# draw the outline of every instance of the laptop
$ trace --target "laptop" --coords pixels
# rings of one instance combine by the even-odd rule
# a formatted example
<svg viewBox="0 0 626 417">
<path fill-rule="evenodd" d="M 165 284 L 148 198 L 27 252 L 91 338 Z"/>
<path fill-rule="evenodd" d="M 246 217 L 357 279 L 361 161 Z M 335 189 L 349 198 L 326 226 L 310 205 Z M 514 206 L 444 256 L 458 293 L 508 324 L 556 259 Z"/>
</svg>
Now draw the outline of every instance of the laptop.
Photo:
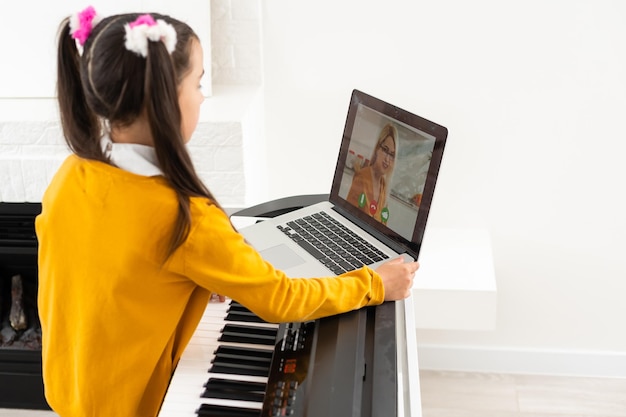
<svg viewBox="0 0 626 417">
<path fill-rule="evenodd" d="M 448 132 L 445 127 L 355 89 L 351 95 L 344 131 L 328 200 L 314 204 L 239 229 L 250 244 L 255 247 L 268 262 L 291 277 L 311 277 L 337 275 L 345 271 L 367 265 L 373 268 L 390 259 L 401 256 L 408 260 L 417 260 L 420 250 Z M 344 241 L 343 234 L 352 235 Z"/>
</svg>

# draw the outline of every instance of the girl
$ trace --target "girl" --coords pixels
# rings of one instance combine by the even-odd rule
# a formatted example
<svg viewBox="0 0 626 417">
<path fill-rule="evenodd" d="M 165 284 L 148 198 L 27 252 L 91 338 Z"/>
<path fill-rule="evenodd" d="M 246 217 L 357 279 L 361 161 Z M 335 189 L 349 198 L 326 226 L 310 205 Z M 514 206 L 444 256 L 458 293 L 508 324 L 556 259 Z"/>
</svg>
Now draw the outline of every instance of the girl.
<svg viewBox="0 0 626 417">
<path fill-rule="evenodd" d="M 203 72 L 202 50 L 197 36 L 186 24 L 165 15 L 122 14 L 101 19 L 89 8 L 62 22 L 58 44 L 58 99 L 64 136 L 73 153 L 64 161 L 45 193 L 36 226 L 39 248 L 39 310 L 43 334 L 43 369 L 46 398 L 53 409 L 63 417 L 112 416 L 156 416 L 177 363 L 195 329 L 212 294 L 232 297 L 266 320 L 274 322 L 310 320 L 408 296 L 417 264 L 395 259 L 374 271 L 366 267 L 340 276 L 308 279 L 289 278 L 271 266 L 234 230 L 228 218 L 194 170 L 185 146 L 196 126 L 203 97 L 199 85 Z"/>
</svg>

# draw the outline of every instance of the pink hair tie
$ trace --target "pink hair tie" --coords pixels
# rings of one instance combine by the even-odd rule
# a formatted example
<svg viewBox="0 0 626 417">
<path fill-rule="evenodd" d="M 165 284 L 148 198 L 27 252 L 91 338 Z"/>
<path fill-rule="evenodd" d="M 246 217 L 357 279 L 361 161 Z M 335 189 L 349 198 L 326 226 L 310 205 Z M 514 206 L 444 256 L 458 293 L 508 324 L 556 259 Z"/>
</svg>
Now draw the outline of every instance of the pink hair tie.
<svg viewBox="0 0 626 417">
<path fill-rule="evenodd" d="M 142 25 L 153 26 L 157 24 L 153 17 L 149 14 L 145 14 L 140 16 L 134 21 L 129 23 L 129 26 L 131 29 L 137 26 L 138 26 Z"/>
<path fill-rule="evenodd" d="M 159 42 L 163 42 L 167 50 L 170 54 L 175 50 L 177 39 L 177 35 L 173 26 L 161 19 L 155 20 L 150 14 L 145 14 L 138 17 L 136 20 L 125 25 L 126 38 L 125 45 L 126 49 L 135 53 L 143 57 L 147 57 L 148 53 L 148 41 Z"/>
<path fill-rule="evenodd" d="M 77 43 L 82 47 L 90 35 L 94 27 L 99 23 L 101 19 L 97 14 L 93 6 L 88 6 L 88 7 L 70 17 L 70 33 L 73 39 L 76 39 Z"/>
</svg>

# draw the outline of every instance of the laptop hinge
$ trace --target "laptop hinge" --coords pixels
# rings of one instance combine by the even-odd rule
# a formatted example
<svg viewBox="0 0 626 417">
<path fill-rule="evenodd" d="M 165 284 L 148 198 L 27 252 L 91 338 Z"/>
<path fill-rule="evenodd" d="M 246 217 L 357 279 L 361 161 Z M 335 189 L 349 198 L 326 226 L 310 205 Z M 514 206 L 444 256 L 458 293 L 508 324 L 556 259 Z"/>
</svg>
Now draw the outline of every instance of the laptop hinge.
<svg viewBox="0 0 626 417">
<path fill-rule="evenodd" d="M 390 238 L 386 235 L 382 233 L 377 230 L 367 231 L 369 233 L 384 244 L 389 247 L 396 252 L 400 254 L 407 253 L 415 259 L 417 259 L 417 254 L 413 253 L 409 250 L 405 246 Z M 340 214 L 346 219 L 350 221 L 362 229 L 365 230 L 371 229 L 371 226 L 365 222 L 355 217 L 349 213 L 349 211 L 337 205 L 333 205 L 332 208 Z"/>
</svg>

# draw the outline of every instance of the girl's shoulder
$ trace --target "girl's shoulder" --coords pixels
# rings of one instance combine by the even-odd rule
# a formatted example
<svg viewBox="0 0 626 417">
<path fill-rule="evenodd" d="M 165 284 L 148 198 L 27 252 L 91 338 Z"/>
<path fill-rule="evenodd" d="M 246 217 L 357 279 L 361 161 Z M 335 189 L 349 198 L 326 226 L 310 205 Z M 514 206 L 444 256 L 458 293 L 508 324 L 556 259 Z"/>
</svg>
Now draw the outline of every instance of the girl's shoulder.
<svg viewBox="0 0 626 417">
<path fill-rule="evenodd" d="M 190 197 L 190 210 L 192 218 L 210 218 L 214 221 L 230 222 L 228 215 L 215 202 L 205 197 Z"/>
</svg>

